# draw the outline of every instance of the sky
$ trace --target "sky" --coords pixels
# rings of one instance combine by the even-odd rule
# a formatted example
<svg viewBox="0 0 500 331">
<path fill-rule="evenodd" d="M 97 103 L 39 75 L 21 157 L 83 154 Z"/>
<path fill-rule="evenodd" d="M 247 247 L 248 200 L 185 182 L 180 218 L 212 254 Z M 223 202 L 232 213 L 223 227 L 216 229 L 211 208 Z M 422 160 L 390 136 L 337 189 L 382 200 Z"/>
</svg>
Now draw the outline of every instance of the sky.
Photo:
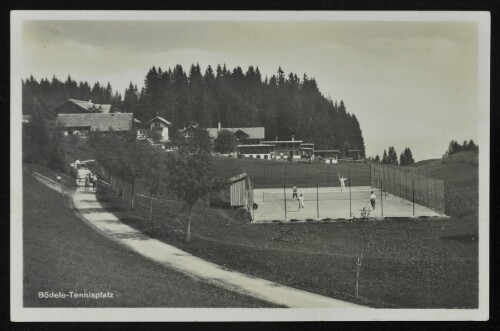
<svg viewBox="0 0 500 331">
<path fill-rule="evenodd" d="M 348 112 L 355 114 L 360 124 L 365 142 L 367 156 L 382 155 L 384 149 L 394 146 L 399 156 L 405 147 L 410 147 L 416 160 L 439 158 L 446 150 L 450 140 L 478 140 L 478 24 L 473 22 L 357 21 L 321 20 L 215 21 L 177 21 L 33 20 L 22 24 L 22 76 L 26 78 L 32 75 L 37 79 L 54 76 L 64 80 L 70 75 L 73 80 L 108 83 L 122 94 L 130 81 L 142 88 L 145 75 L 152 66 L 167 69 L 181 63 L 186 70 L 193 63 L 199 63 L 204 72 L 207 65 L 225 64 L 230 69 L 240 65 L 245 72 L 249 65 L 258 66 L 263 76 L 275 74 L 280 66 L 284 71 L 315 78 L 322 93 L 333 100 L 343 100 Z"/>
</svg>

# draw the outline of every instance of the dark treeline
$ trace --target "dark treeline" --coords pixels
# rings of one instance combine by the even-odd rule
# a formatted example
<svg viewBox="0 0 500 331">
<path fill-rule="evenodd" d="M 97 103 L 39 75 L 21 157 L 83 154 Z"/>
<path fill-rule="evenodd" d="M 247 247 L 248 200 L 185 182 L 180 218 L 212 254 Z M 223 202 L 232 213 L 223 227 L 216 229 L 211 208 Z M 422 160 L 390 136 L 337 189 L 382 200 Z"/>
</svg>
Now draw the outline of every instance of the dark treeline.
<svg viewBox="0 0 500 331">
<path fill-rule="evenodd" d="M 468 151 L 478 151 L 479 149 L 478 145 L 476 145 L 472 139 L 467 142 L 466 140 L 461 144 L 454 140 L 450 141 L 448 148 L 444 155 L 445 156 L 447 156 L 455 154 L 459 152 Z"/>
<path fill-rule="evenodd" d="M 76 83 L 69 78 L 64 83 L 54 78 L 50 81 L 44 79 L 39 83 L 32 78 L 23 82 L 23 113 L 30 113 L 37 108 L 50 108 L 69 98 L 84 100 L 92 99 L 95 103 L 110 103 L 123 112 L 133 112 L 136 118 L 142 121 L 147 121 L 157 114 L 172 122 L 174 130 L 185 127 L 192 122 L 197 122 L 202 127 L 216 127 L 219 120 L 223 127 L 235 127 L 264 126 L 266 130 L 266 139 L 273 140 L 277 138 L 281 140 L 291 139 L 292 135 L 297 139 L 315 143 L 317 149 L 361 149 L 364 156 L 365 148 L 359 123 L 355 115 L 348 113 L 343 101 L 337 102 L 325 97 L 320 91 L 314 78 L 309 78 L 305 73 L 301 79 L 294 73 L 285 74 L 280 67 L 277 74 L 263 78 L 258 67 L 251 66 L 244 72 L 239 66 L 229 71 L 225 65 L 214 68 L 209 65 L 203 73 L 199 65 L 191 65 L 188 73 L 179 64 L 172 69 L 151 68 L 146 75 L 143 88 L 139 90 L 131 81 L 122 98 L 118 93 L 114 93 L 109 83 L 105 88 L 97 83 L 91 88 L 88 83 Z"/>
</svg>

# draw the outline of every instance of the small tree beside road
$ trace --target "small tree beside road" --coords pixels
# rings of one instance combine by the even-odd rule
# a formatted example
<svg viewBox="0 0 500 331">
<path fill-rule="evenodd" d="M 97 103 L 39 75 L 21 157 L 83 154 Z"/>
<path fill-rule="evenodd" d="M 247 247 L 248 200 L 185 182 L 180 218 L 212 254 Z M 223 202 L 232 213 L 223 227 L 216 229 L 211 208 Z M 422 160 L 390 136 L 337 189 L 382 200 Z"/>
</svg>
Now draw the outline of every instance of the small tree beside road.
<svg viewBox="0 0 500 331">
<path fill-rule="evenodd" d="M 147 146 L 147 155 L 145 161 L 144 159 L 142 176 L 144 179 L 144 184 L 148 192 L 150 197 L 149 220 L 150 224 L 152 223 L 153 209 L 153 200 L 156 195 L 162 191 L 165 186 L 168 175 L 167 168 L 167 155 L 160 149 Z"/>
<path fill-rule="evenodd" d="M 191 231 L 191 219 L 193 206 L 200 200 L 222 189 L 224 184 L 221 179 L 214 177 L 214 171 L 210 154 L 203 152 L 195 152 L 187 148 L 179 150 L 179 152 L 169 164 L 170 169 L 168 179 L 168 184 L 169 190 L 175 193 L 179 199 L 183 200 L 188 210 L 188 215 L 186 237 L 186 241 L 190 241 Z"/>
</svg>

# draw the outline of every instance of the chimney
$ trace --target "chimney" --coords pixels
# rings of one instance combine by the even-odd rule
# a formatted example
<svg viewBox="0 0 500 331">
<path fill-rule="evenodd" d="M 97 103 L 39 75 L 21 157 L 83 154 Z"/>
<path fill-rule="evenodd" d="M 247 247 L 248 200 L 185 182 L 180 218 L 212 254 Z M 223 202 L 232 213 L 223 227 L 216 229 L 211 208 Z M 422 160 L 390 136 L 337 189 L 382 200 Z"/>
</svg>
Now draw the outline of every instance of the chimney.
<svg viewBox="0 0 500 331">
<path fill-rule="evenodd" d="M 221 128 L 221 123 L 222 122 L 218 121 L 218 129 L 220 132 Z"/>
<path fill-rule="evenodd" d="M 294 135 L 292 135 L 292 141 L 294 141 Z"/>
</svg>

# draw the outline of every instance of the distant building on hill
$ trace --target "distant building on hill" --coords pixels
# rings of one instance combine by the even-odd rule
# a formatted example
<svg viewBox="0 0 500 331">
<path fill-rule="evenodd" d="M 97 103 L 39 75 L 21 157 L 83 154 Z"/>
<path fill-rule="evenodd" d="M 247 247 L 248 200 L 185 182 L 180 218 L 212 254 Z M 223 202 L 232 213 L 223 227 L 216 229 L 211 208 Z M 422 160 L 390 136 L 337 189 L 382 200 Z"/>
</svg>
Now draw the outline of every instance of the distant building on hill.
<svg viewBox="0 0 500 331">
<path fill-rule="evenodd" d="M 111 105 L 109 104 L 100 104 L 92 103 L 91 99 L 90 101 L 85 101 L 73 99 L 69 99 L 54 108 L 53 111 L 57 114 L 78 114 L 99 113 L 106 114 L 112 112 Z"/>
<path fill-rule="evenodd" d="M 153 131 L 158 133 L 160 137 L 160 142 L 165 142 L 169 141 L 169 128 L 173 124 L 164 118 L 157 115 L 153 118 L 144 124 L 143 124 L 138 120 L 134 119 L 138 128 L 137 133 L 137 139 L 146 139 L 148 136 L 148 131 Z"/>
<path fill-rule="evenodd" d="M 354 160 L 360 160 L 361 158 L 361 150 L 355 149 L 351 149 L 346 151 L 346 158 Z"/>
<path fill-rule="evenodd" d="M 300 145 L 300 152 L 301 158 L 310 159 L 314 156 L 314 150 L 315 144 L 313 143 L 303 143 L 301 144 Z"/>
<path fill-rule="evenodd" d="M 185 138 L 189 138 L 192 136 L 192 132 L 199 127 L 198 123 L 194 122 L 190 122 L 188 126 L 177 130 L 178 134 L 182 135 Z"/>
<path fill-rule="evenodd" d="M 286 141 L 281 141 L 277 140 L 273 141 L 261 141 L 261 144 L 274 146 L 274 150 L 271 156 L 276 159 L 289 159 L 287 158 L 296 159 L 301 159 L 301 146 L 304 142 L 301 140 L 295 140 L 292 135 L 292 140 Z"/>
<path fill-rule="evenodd" d="M 237 150 L 240 155 L 244 157 L 254 158 L 261 159 L 271 159 L 274 152 L 274 145 L 262 144 L 247 144 L 245 145 L 237 145 Z"/>
<path fill-rule="evenodd" d="M 341 155 L 341 151 L 337 149 L 330 149 L 328 150 L 315 150 L 314 152 L 314 156 L 317 157 L 326 158 L 330 158 L 339 159 Z"/>
<path fill-rule="evenodd" d="M 69 114 L 61 113 L 57 115 L 55 122 L 56 126 L 62 131 L 64 135 L 75 135 L 86 136 L 90 132 L 124 132 L 131 131 L 133 127 L 133 113 L 95 113 L 79 114 L 73 113 Z"/>
<path fill-rule="evenodd" d="M 265 138 L 265 127 L 241 127 L 225 128 L 221 127 L 220 121 L 217 128 L 207 128 L 207 130 L 212 139 L 217 139 L 218 133 L 222 130 L 226 130 L 232 132 L 235 136 L 238 142 L 238 144 L 245 145 L 259 144 L 261 140 Z"/>
</svg>

